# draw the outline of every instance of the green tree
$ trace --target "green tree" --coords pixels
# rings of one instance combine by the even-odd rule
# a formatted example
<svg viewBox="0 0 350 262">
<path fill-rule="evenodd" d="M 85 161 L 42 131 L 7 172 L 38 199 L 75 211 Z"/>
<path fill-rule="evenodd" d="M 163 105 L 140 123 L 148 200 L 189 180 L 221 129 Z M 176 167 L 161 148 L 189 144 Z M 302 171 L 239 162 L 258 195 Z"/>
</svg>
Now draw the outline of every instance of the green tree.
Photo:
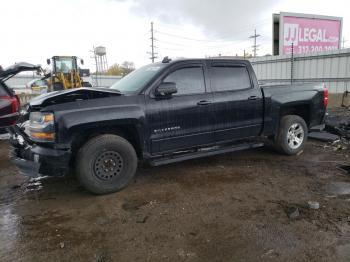
<svg viewBox="0 0 350 262">
<path fill-rule="evenodd" d="M 129 61 L 126 61 L 122 63 L 121 68 L 123 73 L 123 77 L 124 76 L 130 73 L 135 70 L 135 64 L 133 62 Z"/>
<path fill-rule="evenodd" d="M 123 75 L 123 71 L 121 67 L 118 63 L 116 63 L 111 66 L 109 68 L 106 73 L 108 75 L 118 76 Z"/>
<path fill-rule="evenodd" d="M 126 75 L 135 70 L 135 65 L 133 62 L 129 61 L 124 61 L 121 65 L 117 63 L 116 63 L 109 67 L 109 68 L 106 73 L 108 75 L 126 76 Z"/>
</svg>

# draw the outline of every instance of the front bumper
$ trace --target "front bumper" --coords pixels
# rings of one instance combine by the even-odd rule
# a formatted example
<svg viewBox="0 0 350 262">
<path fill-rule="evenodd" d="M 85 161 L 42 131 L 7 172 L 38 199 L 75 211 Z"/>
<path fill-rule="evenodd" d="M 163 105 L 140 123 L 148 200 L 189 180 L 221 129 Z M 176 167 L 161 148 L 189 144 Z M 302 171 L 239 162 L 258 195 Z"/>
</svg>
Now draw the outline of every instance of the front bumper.
<svg viewBox="0 0 350 262">
<path fill-rule="evenodd" d="M 66 174 L 69 170 L 69 165 L 71 157 L 71 154 L 69 150 L 56 149 L 40 146 L 33 143 L 26 138 L 24 134 L 15 133 L 10 131 L 10 142 L 12 146 L 10 157 L 11 161 L 15 164 L 23 175 L 34 177 L 42 175 L 47 176 L 61 176 Z"/>
</svg>

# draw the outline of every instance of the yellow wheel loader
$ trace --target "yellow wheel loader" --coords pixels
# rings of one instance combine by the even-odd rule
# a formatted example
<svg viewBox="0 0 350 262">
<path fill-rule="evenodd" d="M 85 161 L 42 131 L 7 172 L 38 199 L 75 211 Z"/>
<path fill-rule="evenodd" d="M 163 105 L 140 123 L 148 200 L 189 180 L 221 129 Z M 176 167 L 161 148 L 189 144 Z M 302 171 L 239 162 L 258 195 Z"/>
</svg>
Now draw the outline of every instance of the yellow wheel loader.
<svg viewBox="0 0 350 262">
<path fill-rule="evenodd" d="M 85 86 L 91 86 L 91 84 L 83 81 L 78 64 L 78 58 L 75 56 L 54 56 L 50 59 L 47 59 L 47 63 L 48 65 L 52 64 L 52 69 L 51 73 L 46 76 L 49 80 L 48 81 L 49 87 L 49 91 L 56 91 L 74 88 L 79 88 Z M 84 61 L 80 58 L 80 62 L 83 66 Z"/>
</svg>

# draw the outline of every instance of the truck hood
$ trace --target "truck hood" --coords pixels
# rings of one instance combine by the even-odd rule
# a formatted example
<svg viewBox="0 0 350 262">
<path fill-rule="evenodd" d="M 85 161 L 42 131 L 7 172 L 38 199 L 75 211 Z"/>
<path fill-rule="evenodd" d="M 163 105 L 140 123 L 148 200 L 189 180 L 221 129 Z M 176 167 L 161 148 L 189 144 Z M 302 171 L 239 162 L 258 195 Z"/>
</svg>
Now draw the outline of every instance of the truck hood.
<svg viewBox="0 0 350 262">
<path fill-rule="evenodd" d="M 88 88 L 84 87 L 82 88 L 71 89 L 60 91 L 56 91 L 41 95 L 32 99 L 29 103 L 31 108 L 40 108 L 48 106 L 72 102 L 77 101 L 94 99 L 110 97 L 115 96 L 119 96 L 121 95 L 120 91 L 114 89 L 100 88 Z"/>
<path fill-rule="evenodd" d="M 24 71 L 37 71 L 41 69 L 41 66 L 39 65 L 35 65 L 24 62 L 20 62 L 22 63 L 18 63 L 4 69 L 5 70 L 0 70 L 0 81 L 5 81 L 17 74 Z"/>
</svg>

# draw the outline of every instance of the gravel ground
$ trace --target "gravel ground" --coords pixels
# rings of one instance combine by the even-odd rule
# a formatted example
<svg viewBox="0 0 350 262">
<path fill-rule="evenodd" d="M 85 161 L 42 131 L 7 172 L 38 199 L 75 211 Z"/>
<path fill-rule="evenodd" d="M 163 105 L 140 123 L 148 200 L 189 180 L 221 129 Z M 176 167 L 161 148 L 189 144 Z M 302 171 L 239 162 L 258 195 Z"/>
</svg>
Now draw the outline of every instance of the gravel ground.
<svg viewBox="0 0 350 262">
<path fill-rule="evenodd" d="M 124 190 L 118 193 L 104 196 L 95 196 L 88 193 L 72 178 L 47 178 L 34 180 L 21 176 L 8 159 L 9 146 L 6 141 L 0 141 L 0 261 L 350 261 L 350 176 L 336 167 L 348 162 L 348 150 L 312 140 L 302 154 L 291 157 L 280 155 L 268 148 L 264 148 L 189 161 L 156 168 L 140 167 L 134 181 Z M 308 201 L 320 202 L 320 209 L 315 210 L 308 208 Z"/>
</svg>

